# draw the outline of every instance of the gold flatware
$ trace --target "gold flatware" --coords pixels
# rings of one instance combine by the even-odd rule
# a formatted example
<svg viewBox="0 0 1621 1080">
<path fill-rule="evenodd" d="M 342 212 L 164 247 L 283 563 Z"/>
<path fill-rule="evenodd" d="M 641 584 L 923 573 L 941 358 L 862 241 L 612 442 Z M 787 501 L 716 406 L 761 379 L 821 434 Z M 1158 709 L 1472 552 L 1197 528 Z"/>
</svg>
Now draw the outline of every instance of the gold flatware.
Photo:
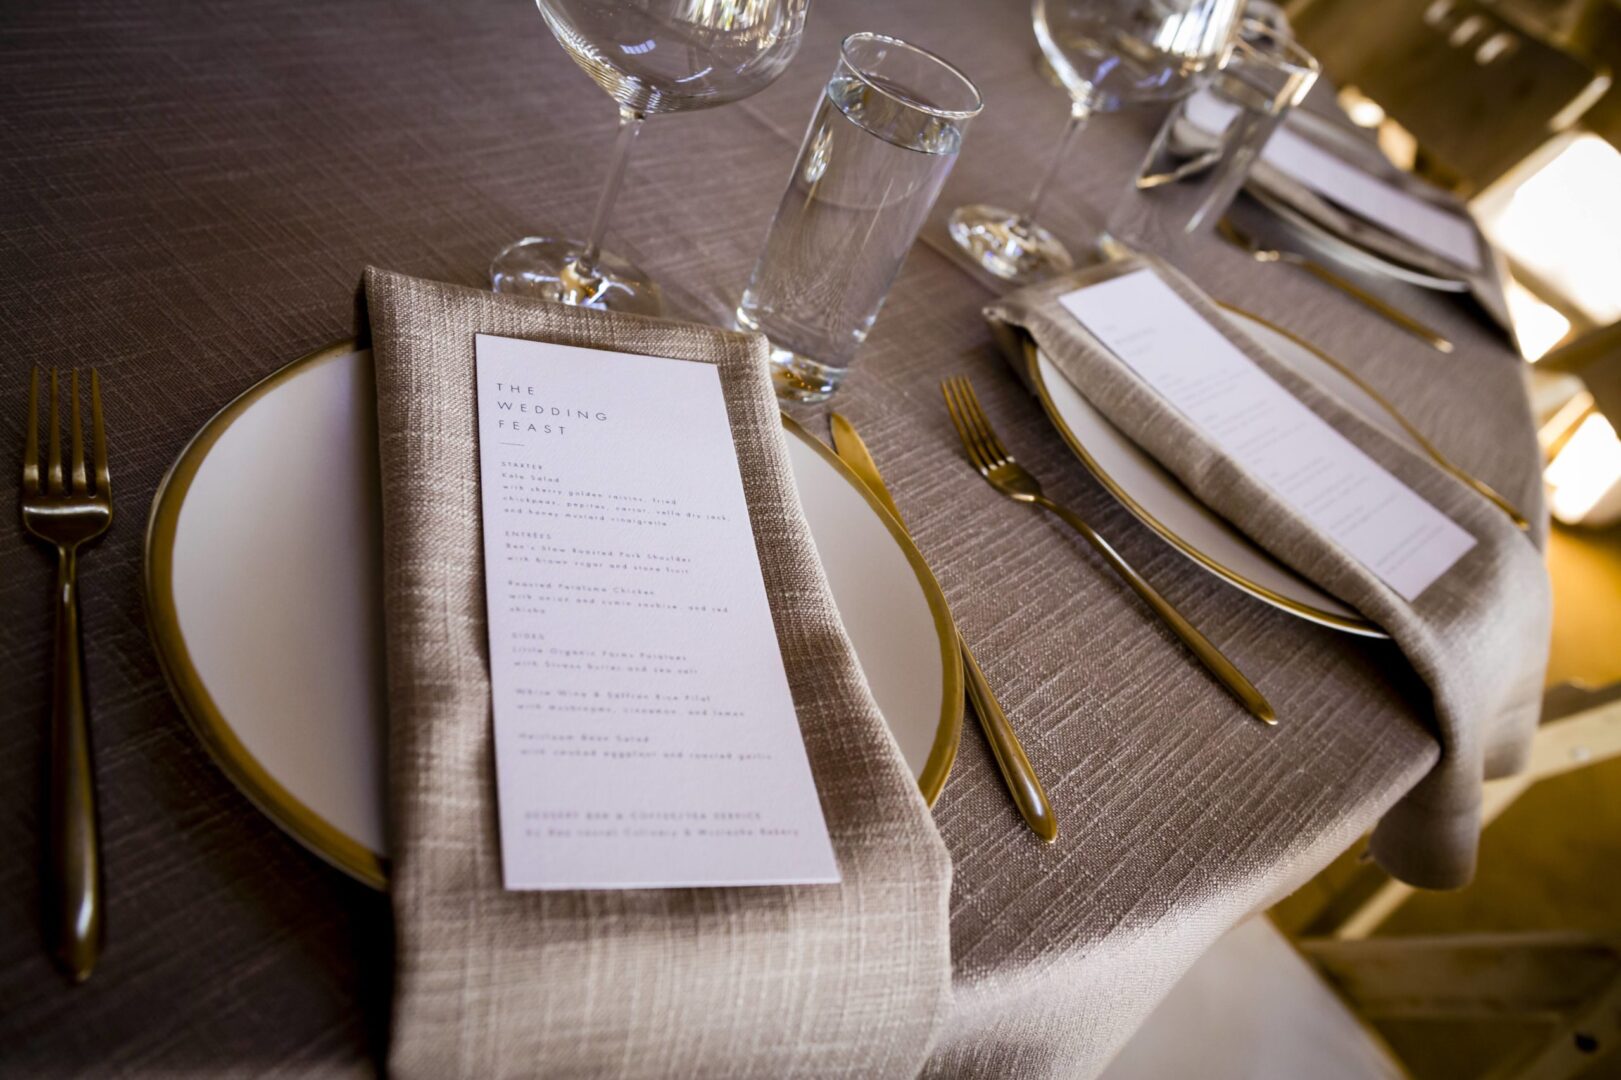
<svg viewBox="0 0 1621 1080">
<path fill-rule="evenodd" d="M 70 465 L 62 459 L 60 440 L 58 377 L 54 368 L 50 375 L 47 454 L 42 471 L 38 433 L 39 368 L 31 373 L 22 476 L 21 515 L 25 531 L 57 549 L 57 571 L 46 872 L 48 941 L 57 964 L 77 983 L 90 976 L 104 941 L 101 870 L 84 680 L 76 571 L 79 548 L 107 530 L 113 515 L 108 461 L 97 373 L 90 371 L 91 427 L 91 469 L 87 471 L 81 421 L 78 371 L 69 374 Z"/>
<path fill-rule="evenodd" d="M 1166 600 L 1080 516 L 1045 495 L 1038 479 L 1014 459 L 997 437 L 968 379 L 960 376 L 942 381 L 942 389 L 950 415 L 972 463 L 992 487 L 1015 501 L 1033 504 L 1057 515 L 1085 538 L 1126 582 L 1254 716 L 1268 724 L 1276 724 L 1276 713 L 1258 689 L 1211 643 Z"/>
<path fill-rule="evenodd" d="M 965 640 L 953 624 L 967 679 L 967 692 L 1014 802 L 1030 828 L 1045 842 L 1054 842 L 1058 834 L 1058 823 L 1044 789 L 1011 725 Z M 843 416 L 835 412 L 830 417 L 835 452 L 862 480 L 904 530 L 904 522 L 870 453 L 854 428 Z"/>
<path fill-rule="evenodd" d="M 1257 261 L 1265 263 L 1285 263 L 1308 271 L 1326 283 L 1343 291 L 1371 310 L 1445 354 L 1453 353 L 1453 344 L 1428 326 L 1305 255 L 1296 251 L 1268 247 L 1233 223 L 1230 218 L 1224 217 L 1218 223 L 1217 232 L 1231 244 L 1247 252 Z"/>
</svg>

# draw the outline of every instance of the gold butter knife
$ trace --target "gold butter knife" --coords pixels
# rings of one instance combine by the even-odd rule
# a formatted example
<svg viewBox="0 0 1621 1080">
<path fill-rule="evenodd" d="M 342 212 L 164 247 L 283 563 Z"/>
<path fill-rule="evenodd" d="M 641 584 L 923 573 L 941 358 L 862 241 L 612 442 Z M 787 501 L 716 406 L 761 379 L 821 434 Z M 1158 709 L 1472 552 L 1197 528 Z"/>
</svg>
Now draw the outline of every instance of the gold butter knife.
<svg viewBox="0 0 1621 1080">
<path fill-rule="evenodd" d="M 966 642 L 953 623 L 967 678 L 967 692 L 1014 801 L 1030 828 L 1045 842 L 1054 842 L 1058 835 L 1058 823 L 1045 791 L 1017 737 Z M 904 530 L 905 524 L 870 453 L 852 425 L 841 414 L 831 413 L 831 428 L 835 452 L 862 480 Z"/>
<path fill-rule="evenodd" d="M 1267 247 L 1254 237 L 1241 229 L 1229 218 L 1222 218 L 1217 225 L 1217 232 L 1231 244 L 1247 252 L 1259 262 L 1282 262 L 1306 270 L 1324 282 L 1342 291 L 1384 318 L 1443 353 L 1450 354 L 1454 349 L 1453 344 L 1430 327 L 1329 269 L 1310 257 L 1299 252 L 1275 247 Z"/>
</svg>

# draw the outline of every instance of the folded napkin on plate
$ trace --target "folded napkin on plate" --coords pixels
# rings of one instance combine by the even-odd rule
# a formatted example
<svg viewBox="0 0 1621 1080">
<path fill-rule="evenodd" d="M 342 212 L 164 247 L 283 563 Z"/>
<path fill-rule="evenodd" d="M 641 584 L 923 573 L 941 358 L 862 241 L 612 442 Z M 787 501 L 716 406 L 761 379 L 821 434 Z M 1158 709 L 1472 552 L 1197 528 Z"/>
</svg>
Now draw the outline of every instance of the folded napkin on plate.
<svg viewBox="0 0 1621 1080">
<path fill-rule="evenodd" d="M 1467 884 L 1472 874 L 1480 826 L 1482 780 L 1521 769 L 1539 713 L 1550 630 L 1550 588 L 1540 553 L 1502 512 L 1428 458 L 1404 446 L 1268 353 L 1234 325 L 1185 277 L 1159 260 L 1138 257 L 1102 270 L 1095 268 L 1021 290 L 987 307 L 988 319 L 1026 331 L 1090 402 L 1201 499 L 1273 555 L 1386 629 L 1431 690 L 1442 757 L 1431 773 L 1384 816 L 1373 835 L 1373 853 L 1396 877 L 1422 887 L 1447 888 Z M 1476 538 L 1476 546 L 1410 603 L 1296 514 L 1266 485 L 1240 469 L 1183 415 L 1159 396 L 1058 303 L 1058 297 L 1106 274 L 1149 266 L 1259 366 L 1370 456 Z"/>
<path fill-rule="evenodd" d="M 390 1070 L 396 1076 L 913 1076 L 949 1003 L 949 856 L 871 696 L 837 614 L 799 504 L 759 336 L 524 300 L 367 269 L 364 286 L 376 372 L 383 517 L 393 901 L 398 930 Z M 835 886 L 570 892 L 505 892 L 500 868 L 480 522 L 473 335 L 486 333 L 718 364 L 764 578 L 796 708 L 843 880 Z"/>
</svg>

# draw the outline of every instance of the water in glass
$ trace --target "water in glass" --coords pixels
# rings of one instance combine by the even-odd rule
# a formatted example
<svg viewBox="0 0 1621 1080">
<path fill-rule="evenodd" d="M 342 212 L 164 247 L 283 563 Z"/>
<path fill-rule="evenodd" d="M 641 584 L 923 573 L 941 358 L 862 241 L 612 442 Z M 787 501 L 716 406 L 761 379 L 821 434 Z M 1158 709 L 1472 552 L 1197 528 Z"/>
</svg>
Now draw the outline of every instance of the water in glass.
<svg viewBox="0 0 1621 1080">
<path fill-rule="evenodd" d="M 835 390 L 875 321 L 886 294 L 954 162 L 968 117 L 917 107 L 918 93 L 872 72 L 857 76 L 841 64 L 816 109 L 762 254 L 745 289 L 735 317 L 742 328 L 763 332 L 770 340 L 778 394 L 797 400 L 821 400 Z"/>
</svg>

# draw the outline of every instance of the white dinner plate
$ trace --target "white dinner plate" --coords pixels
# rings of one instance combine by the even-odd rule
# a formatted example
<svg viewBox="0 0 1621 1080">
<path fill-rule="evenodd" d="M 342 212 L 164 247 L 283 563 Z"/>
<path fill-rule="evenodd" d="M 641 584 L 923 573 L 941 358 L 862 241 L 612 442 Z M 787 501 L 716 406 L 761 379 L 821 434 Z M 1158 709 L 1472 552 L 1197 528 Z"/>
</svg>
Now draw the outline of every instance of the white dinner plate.
<svg viewBox="0 0 1621 1080">
<path fill-rule="evenodd" d="M 1028 377 L 1059 433 L 1095 477 L 1133 514 L 1198 565 L 1262 601 L 1303 618 L 1345 632 L 1371 637 L 1388 636 L 1353 608 L 1315 586 L 1268 554 L 1199 500 L 1092 406 L 1045 354 L 1030 346 L 1027 350 Z M 1304 341 L 1250 315 L 1228 307 L 1229 317 L 1267 350 L 1418 453 L 1428 453 L 1391 405 L 1330 357 Z"/>
<path fill-rule="evenodd" d="M 183 712 L 216 761 L 257 806 L 293 836 L 333 864 L 378 888 L 387 884 L 385 687 L 374 387 L 370 353 L 344 341 L 301 358 L 252 387 L 209 422 L 183 452 L 158 489 L 149 523 L 146 557 L 148 615 L 160 662 Z M 815 438 L 785 418 L 793 475 L 841 616 L 880 709 L 927 801 L 934 803 L 954 759 L 964 711 L 961 662 L 943 596 L 915 547 L 852 472 Z"/>
</svg>

